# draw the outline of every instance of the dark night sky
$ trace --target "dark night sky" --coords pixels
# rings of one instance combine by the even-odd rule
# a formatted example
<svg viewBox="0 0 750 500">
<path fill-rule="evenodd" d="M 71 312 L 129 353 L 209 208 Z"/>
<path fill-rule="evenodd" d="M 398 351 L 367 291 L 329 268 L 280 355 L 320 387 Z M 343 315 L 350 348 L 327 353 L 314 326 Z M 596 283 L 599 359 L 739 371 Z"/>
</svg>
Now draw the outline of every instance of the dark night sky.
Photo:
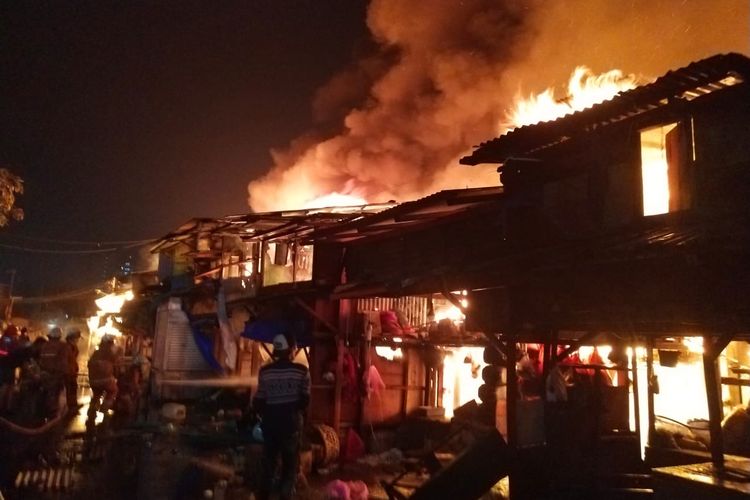
<svg viewBox="0 0 750 500">
<path fill-rule="evenodd" d="M 4 2 L 0 10 L 0 165 L 24 177 L 26 193 L 19 199 L 27 219 L 0 232 L 0 243 L 45 248 L 78 248 L 23 239 L 19 236 L 73 240 L 134 240 L 160 236 L 191 217 L 247 212 L 247 182 L 263 173 L 270 164 L 269 148 L 283 146 L 311 125 L 310 104 L 316 89 L 352 59 L 354 52 L 367 43 L 364 0 L 265 0 L 236 2 Z M 115 271 L 122 255 L 109 257 L 26 254 L 0 248 L 0 282 L 7 281 L 7 269 L 18 269 L 16 293 L 34 295 L 85 286 Z"/>
</svg>

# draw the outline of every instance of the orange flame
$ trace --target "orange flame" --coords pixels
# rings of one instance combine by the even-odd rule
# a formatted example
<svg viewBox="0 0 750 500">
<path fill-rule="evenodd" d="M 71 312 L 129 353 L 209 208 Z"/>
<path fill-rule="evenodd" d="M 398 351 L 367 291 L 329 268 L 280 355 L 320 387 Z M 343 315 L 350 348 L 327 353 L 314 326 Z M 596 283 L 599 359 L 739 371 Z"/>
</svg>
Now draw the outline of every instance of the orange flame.
<svg viewBox="0 0 750 500">
<path fill-rule="evenodd" d="M 500 125 L 506 130 L 546 121 L 550 121 L 587 108 L 610 99 L 620 92 L 634 88 L 638 83 L 638 79 L 633 75 L 625 75 L 619 70 L 615 69 L 596 76 L 590 69 L 584 66 L 578 66 L 573 72 L 568 83 L 567 95 L 561 99 L 556 97 L 554 88 L 549 88 L 536 95 L 530 95 L 526 99 L 518 95 L 512 109 L 507 115 L 506 121 Z"/>
<path fill-rule="evenodd" d="M 320 196 L 305 203 L 304 208 L 311 209 L 333 207 L 340 207 L 366 205 L 368 203 L 365 199 L 355 195 L 349 194 L 344 194 L 336 192 L 333 192 L 326 195 Z"/>
</svg>

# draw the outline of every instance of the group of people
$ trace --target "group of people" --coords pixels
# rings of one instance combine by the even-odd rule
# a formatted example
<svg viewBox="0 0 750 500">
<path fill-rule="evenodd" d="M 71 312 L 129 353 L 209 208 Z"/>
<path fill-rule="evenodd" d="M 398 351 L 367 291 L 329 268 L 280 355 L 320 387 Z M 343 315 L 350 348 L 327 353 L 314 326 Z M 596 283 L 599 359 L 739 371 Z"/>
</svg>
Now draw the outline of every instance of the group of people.
<svg viewBox="0 0 750 500">
<path fill-rule="evenodd" d="M 51 327 L 46 336 L 39 336 L 32 342 L 24 329 L 19 331 L 17 327 L 11 325 L 6 327 L 0 339 L 0 413 L 6 414 L 15 410 L 24 417 L 56 418 L 66 406 L 69 415 L 76 414 L 82 405 L 78 402 L 79 350 L 78 343 L 81 337 L 80 329 L 70 329 L 64 337 L 61 327 Z M 90 357 L 88 363 L 89 379 L 92 395 L 88 417 L 93 418 L 98 410 L 105 411 L 112 408 L 117 392 L 117 372 L 119 360 L 113 336 L 104 335 L 98 348 Z M 66 405 L 61 405 L 63 393 Z"/>
<path fill-rule="evenodd" d="M 264 444 L 263 475 L 258 498 L 268 498 L 273 488 L 277 462 L 281 460 L 281 477 L 278 485 L 282 498 L 292 498 L 297 474 L 300 437 L 303 424 L 303 415 L 310 401 L 310 379 L 307 367 L 293 361 L 296 351 L 294 336 L 282 334 L 273 339 L 273 362 L 260 368 L 257 391 L 252 402 L 254 412 L 260 418 Z M 69 330 L 65 336 L 59 327 L 50 328 L 46 337 L 38 336 L 33 342 L 14 326 L 8 326 L 0 339 L 0 413 L 6 413 L 13 405 L 13 394 L 17 392 L 35 397 L 46 419 L 53 418 L 59 414 L 64 393 L 69 413 L 76 413 L 80 408 L 78 401 L 79 348 L 80 330 Z M 98 348 L 89 358 L 87 367 L 92 397 L 88 412 L 89 422 L 94 422 L 97 411 L 106 412 L 113 408 L 118 392 L 118 377 L 128 381 L 128 370 L 123 370 L 120 354 L 112 336 L 104 335 Z"/>
</svg>

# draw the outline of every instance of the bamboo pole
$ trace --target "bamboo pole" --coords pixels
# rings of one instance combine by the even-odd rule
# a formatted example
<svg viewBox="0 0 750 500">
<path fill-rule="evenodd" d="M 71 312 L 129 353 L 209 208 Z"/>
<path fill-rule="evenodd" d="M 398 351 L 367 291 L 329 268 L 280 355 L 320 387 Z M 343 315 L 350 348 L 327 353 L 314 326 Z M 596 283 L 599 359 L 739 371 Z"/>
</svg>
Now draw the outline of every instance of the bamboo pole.
<svg viewBox="0 0 750 500">
<path fill-rule="evenodd" d="M 639 445 L 639 450 L 643 450 L 643 445 L 641 433 L 640 405 L 639 396 L 638 362 L 637 358 L 636 346 L 635 342 L 631 346 L 632 353 L 631 360 L 631 364 L 633 399 L 633 409 L 635 417 L 635 430 Z"/>
<path fill-rule="evenodd" d="M 335 383 L 334 406 L 333 427 L 336 432 L 339 433 L 341 424 L 341 410 L 343 381 L 343 364 L 345 344 L 343 339 L 340 335 L 337 339 L 337 351 L 336 374 Z"/>
<path fill-rule="evenodd" d="M 704 338 L 704 350 L 703 357 L 704 373 L 709 414 L 710 448 L 713 466 L 718 469 L 724 469 L 723 440 L 721 427 L 722 413 L 722 408 L 721 391 L 717 358 L 719 353 L 713 349 L 712 340 L 707 334 Z"/>
<path fill-rule="evenodd" d="M 654 397 L 653 387 L 654 377 L 653 361 L 654 362 L 653 354 L 654 340 L 650 336 L 647 341 L 647 400 L 648 422 L 648 427 L 647 446 L 652 443 L 655 430 L 655 420 Z"/>
</svg>

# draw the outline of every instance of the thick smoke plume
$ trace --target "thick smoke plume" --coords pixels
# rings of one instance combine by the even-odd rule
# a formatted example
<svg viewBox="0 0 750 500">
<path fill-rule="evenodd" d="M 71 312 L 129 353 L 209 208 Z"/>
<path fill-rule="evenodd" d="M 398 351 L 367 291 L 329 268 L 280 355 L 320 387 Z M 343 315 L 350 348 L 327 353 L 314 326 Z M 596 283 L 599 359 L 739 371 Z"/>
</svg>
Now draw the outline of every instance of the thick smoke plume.
<svg viewBox="0 0 750 500">
<path fill-rule="evenodd" d="M 275 163 L 267 175 L 248 184 L 251 208 L 261 211 L 304 206 L 309 200 L 333 192 L 358 195 L 370 202 L 412 199 L 441 189 L 497 184 L 498 180 L 493 167 L 460 167 L 456 161 L 476 144 L 497 135 L 514 98 L 563 83 L 576 65 L 586 65 L 600 73 L 617 67 L 626 72 L 654 77 L 714 53 L 733 51 L 748 52 L 748 3 L 741 0 L 634 0 L 618 2 L 607 0 L 546 1 L 536 0 L 435 0 L 428 2 L 397 0 L 372 0 L 366 22 L 381 52 L 362 59 L 335 77 L 319 93 L 312 110 L 318 118 L 343 117 L 337 134 L 321 139 L 309 134 L 293 141 L 287 150 L 271 152 Z"/>
</svg>

